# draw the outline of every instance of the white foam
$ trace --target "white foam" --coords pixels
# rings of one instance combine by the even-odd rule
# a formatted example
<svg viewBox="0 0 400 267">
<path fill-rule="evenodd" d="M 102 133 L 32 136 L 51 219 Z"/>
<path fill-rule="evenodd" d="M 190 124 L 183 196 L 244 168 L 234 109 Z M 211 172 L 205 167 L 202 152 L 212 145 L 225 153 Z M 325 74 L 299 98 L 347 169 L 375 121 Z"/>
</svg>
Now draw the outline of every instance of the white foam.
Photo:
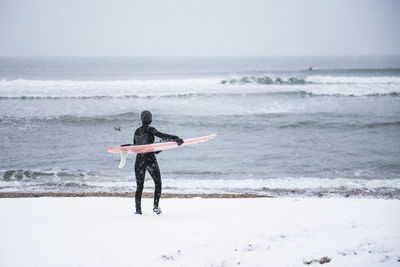
<svg viewBox="0 0 400 267">
<path fill-rule="evenodd" d="M 200 93 L 208 92 L 205 87 L 211 84 L 217 84 L 219 80 L 207 79 L 174 79 L 152 80 L 109 80 L 99 81 L 53 80 L 28 80 L 24 79 L 12 80 L 3 80 L 0 80 L 0 96 L 5 97 L 81 97 L 104 96 L 118 97 L 131 95 L 144 97 L 151 96 L 161 96 L 175 94 Z"/>
<path fill-rule="evenodd" d="M 363 189 L 375 191 L 383 188 L 400 189 L 400 178 L 390 179 L 370 179 L 322 178 L 310 178 L 304 177 L 302 178 L 283 178 L 261 179 L 173 179 L 163 179 L 164 192 L 183 193 L 211 193 L 250 192 L 256 192 L 264 189 L 273 190 L 311 190 L 316 191 L 337 188 L 343 189 L 343 191 L 353 189 Z M 87 182 L 88 185 L 107 188 L 108 187 L 127 187 L 135 185 L 134 181 L 128 182 L 124 181 L 114 182 Z M 153 190 L 153 184 L 150 180 L 145 183 L 147 191 Z"/>
<path fill-rule="evenodd" d="M 317 76 L 309 76 L 306 78 L 306 82 L 318 83 L 339 84 L 346 84 L 350 83 L 355 84 L 381 84 L 400 83 L 400 77 L 392 76 L 367 76 L 369 77 L 363 76 L 319 76 L 315 75 Z"/>
<path fill-rule="evenodd" d="M 174 85 L 197 84 L 207 84 L 211 82 L 217 83 L 220 79 L 159 79 L 147 80 L 143 79 L 129 80 L 34 80 L 24 79 L 8 80 L 2 79 L 0 82 L 0 86 L 23 86 L 30 87 L 28 86 L 37 87 L 35 86 L 44 87 L 93 87 L 104 86 L 108 87 L 131 86 L 150 86 L 160 84 Z"/>
<path fill-rule="evenodd" d="M 336 95 L 354 95 L 359 96 L 373 94 L 386 94 L 394 92 L 400 92 L 400 77 L 347 77 L 325 76 L 308 76 L 307 81 L 313 83 L 302 85 L 286 85 L 272 84 L 268 85 L 256 84 L 220 84 L 220 78 L 178 79 L 129 80 L 82 81 L 72 80 L 29 80 L 25 79 L 9 80 L 0 80 L 0 97 L 111 97 L 135 96 L 139 97 L 155 97 L 176 95 L 203 94 L 221 95 L 232 94 L 240 94 L 244 96 L 254 93 L 283 93 L 300 91 L 313 94 Z"/>
</svg>

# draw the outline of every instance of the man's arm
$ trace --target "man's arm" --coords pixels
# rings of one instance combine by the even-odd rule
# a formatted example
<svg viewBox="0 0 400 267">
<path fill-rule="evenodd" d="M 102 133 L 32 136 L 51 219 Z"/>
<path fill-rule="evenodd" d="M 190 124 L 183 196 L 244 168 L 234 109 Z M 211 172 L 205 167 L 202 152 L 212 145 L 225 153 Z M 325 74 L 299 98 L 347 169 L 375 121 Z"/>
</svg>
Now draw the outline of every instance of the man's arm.
<svg viewBox="0 0 400 267">
<path fill-rule="evenodd" d="M 177 136 L 167 134 L 160 132 L 154 128 L 152 128 L 152 133 L 156 136 L 162 139 L 163 140 L 170 141 L 174 141 L 178 143 L 178 145 L 181 145 L 185 142 L 182 139 Z"/>
</svg>

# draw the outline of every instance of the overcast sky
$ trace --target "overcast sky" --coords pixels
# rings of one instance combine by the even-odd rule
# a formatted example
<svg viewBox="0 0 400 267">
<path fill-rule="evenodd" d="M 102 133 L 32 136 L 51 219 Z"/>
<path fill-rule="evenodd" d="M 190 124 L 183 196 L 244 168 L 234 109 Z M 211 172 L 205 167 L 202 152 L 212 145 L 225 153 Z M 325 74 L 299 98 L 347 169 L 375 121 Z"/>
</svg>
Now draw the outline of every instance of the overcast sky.
<svg viewBox="0 0 400 267">
<path fill-rule="evenodd" d="M 293 56 L 372 55 L 400 55 L 400 0 L 296 0 L 292 1 L 238 0 L 109 0 L 0 0 L 0 56 Z"/>
</svg>

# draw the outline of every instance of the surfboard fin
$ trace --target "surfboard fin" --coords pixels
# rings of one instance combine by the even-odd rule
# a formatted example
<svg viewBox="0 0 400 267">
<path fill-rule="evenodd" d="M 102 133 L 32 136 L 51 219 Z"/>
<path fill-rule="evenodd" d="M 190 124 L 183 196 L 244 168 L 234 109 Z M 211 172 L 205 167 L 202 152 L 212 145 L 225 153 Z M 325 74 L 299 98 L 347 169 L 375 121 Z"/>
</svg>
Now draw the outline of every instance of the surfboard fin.
<svg viewBox="0 0 400 267">
<path fill-rule="evenodd" d="M 120 150 L 120 154 L 121 158 L 120 163 L 118 167 L 119 168 L 123 168 L 125 165 L 127 159 L 128 151 L 124 150 Z"/>
</svg>

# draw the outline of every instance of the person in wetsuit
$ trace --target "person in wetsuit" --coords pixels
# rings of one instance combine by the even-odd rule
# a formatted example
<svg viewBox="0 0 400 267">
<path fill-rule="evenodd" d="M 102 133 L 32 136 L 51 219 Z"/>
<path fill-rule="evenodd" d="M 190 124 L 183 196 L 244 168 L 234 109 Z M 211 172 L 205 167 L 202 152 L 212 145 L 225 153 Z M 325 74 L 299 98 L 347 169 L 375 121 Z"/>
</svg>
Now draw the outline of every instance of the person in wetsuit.
<svg viewBox="0 0 400 267">
<path fill-rule="evenodd" d="M 142 214 L 141 207 L 141 201 L 144 182 L 146 170 L 150 173 L 155 185 L 154 200 L 153 211 L 158 214 L 162 212 L 159 206 L 159 201 L 161 196 L 162 186 L 160 171 L 155 154 L 157 154 L 162 151 L 154 152 L 137 154 L 135 165 L 135 172 L 137 187 L 135 195 L 136 214 Z M 145 145 L 154 143 L 154 135 L 160 138 L 164 141 L 174 141 L 178 143 L 178 145 L 182 145 L 184 141 L 177 136 L 167 134 L 159 132 L 155 128 L 150 126 L 152 119 L 152 114 L 148 111 L 143 111 L 141 114 L 142 126 L 138 128 L 135 132 L 133 140 L 134 145 Z"/>
</svg>

